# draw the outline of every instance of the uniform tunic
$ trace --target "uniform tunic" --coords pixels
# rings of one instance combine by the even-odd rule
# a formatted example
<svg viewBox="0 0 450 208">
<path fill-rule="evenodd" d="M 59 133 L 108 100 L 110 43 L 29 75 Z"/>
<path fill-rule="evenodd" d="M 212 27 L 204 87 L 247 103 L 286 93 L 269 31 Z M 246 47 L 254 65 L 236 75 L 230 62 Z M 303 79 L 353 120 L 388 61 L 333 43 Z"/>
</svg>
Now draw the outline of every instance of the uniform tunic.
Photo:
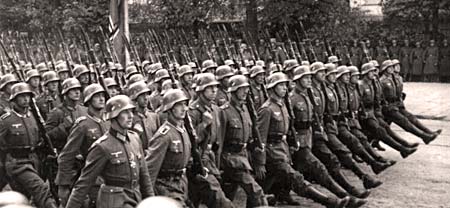
<svg viewBox="0 0 450 208">
<path fill-rule="evenodd" d="M 435 46 L 431 47 L 432 46 L 428 47 L 424 50 L 424 58 L 425 63 L 424 68 L 423 70 L 425 75 L 436 75 L 438 72 L 438 61 L 439 51 L 438 47 Z"/>
<path fill-rule="evenodd" d="M 153 136 L 161 125 L 159 115 L 146 109 L 145 108 L 145 112 L 143 113 L 136 111 L 134 113 L 133 126 L 133 130 L 134 130 L 139 134 L 142 144 L 145 153 L 148 147 L 149 141 Z"/>
</svg>

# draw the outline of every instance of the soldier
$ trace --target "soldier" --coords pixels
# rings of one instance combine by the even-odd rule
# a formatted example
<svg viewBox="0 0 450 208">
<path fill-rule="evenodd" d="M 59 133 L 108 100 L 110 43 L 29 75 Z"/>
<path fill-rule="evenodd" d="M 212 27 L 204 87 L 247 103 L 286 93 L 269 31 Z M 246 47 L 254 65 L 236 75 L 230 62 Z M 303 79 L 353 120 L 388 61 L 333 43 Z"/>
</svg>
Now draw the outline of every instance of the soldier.
<svg viewBox="0 0 450 208">
<path fill-rule="evenodd" d="M 376 60 L 380 63 L 381 63 L 385 60 L 387 59 L 387 55 L 388 55 L 390 54 L 386 54 L 384 50 L 385 48 L 385 47 L 384 43 L 382 39 L 379 39 L 378 42 L 378 44 L 375 49 L 376 51 L 375 50 L 376 56 Z"/>
<path fill-rule="evenodd" d="M 195 96 L 195 92 L 192 88 L 193 81 L 194 71 L 189 65 L 182 65 L 178 70 L 178 76 L 180 80 L 182 88 L 181 88 L 185 93 L 189 100 L 193 100 Z"/>
<path fill-rule="evenodd" d="M 448 44 L 448 40 L 446 39 L 444 39 L 442 45 L 439 50 L 439 71 L 440 81 L 443 82 L 450 82 L 450 48 Z"/>
<path fill-rule="evenodd" d="M 434 82 L 438 81 L 438 76 L 439 78 L 438 72 L 439 48 L 435 45 L 435 41 L 433 39 L 429 41 L 429 46 L 425 48 L 423 58 L 424 56 L 424 66 L 423 71 L 424 77 L 424 81 L 429 82 Z"/>
<path fill-rule="evenodd" d="M 428 144 L 436 138 L 438 134 L 436 133 L 428 133 L 418 128 L 413 124 L 399 111 L 400 99 L 399 95 L 397 92 L 397 80 L 393 77 L 394 69 L 393 64 L 391 60 L 386 60 L 382 65 L 382 75 L 380 78 L 387 104 L 383 106 L 383 114 L 386 115 L 386 119 L 395 123 L 401 127 L 405 130 L 419 137 L 427 144 Z"/>
<path fill-rule="evenodd" d="M 279 183 L 288 185 L 287 189 L 291 189 L 297 194 L 311 199 L 326 206 L 341 207 L 345 207 L 349 201 L 349 196 L 341 199 L 325 195 L 316 189 L 312 187 L 310 183 L 304 180 L 303 175 L 291 167 L 291 156 L 289 151 L 289 147 L 286 140 L 290 121 L 286 106 L 283 100 L 288 92 L 288 86 L 289 80 L 287 76 L 281 72 L 276 72 L 268 77 L 268 83 L 267 87 L 269 91 L 270 98 L 262 105 L 258 112 L 258 120 L 257 125 L 261 135 L 263 143 L 266 144 L 266 165 L 267 175 L 263 186 L 266 191 L 270 189 L 273 184 Z"/>
<path fill-rule="evenodd" d="M 161 69 L 157 71 L 156 70 L 154 80 L 152 84 L 153 84 L 154 91 L 151 94 L 149 100 L 150 98 L 150 101 L 151 109 L 155 110 L 161 106 L 162 98 L 161 93 L 162 87 L 162 83 L 166 80 L 170 79 L 170 77 L 169 72 L 165 69 Z"/>
<path fill-rule="evenodd" d="M 74 77 L 79 80 L 81 87 L 81 89 L 82 91 L 85 87 L 89 85 L 91 81 L 90 70 L 84 65 L 75 65 L 74 69 L 73 70 Z"/>
<path fill-rule="evenodd" d="M 352 39 L 352 44 L 350 48 L 349 49 L 350 57 L 352 62 L 354 66 L 360 66 L 361 64 L 360 60 L 361 61 L 360 57 L 362 57 L 361 49 L 360 48 L 356 39 L 354 39 L 353 41 Z"/>
<path fill-rule="evenodd" d="M 192 102 L 189 106 L 189 115 L 192 120 L 192 125 L 196 128 L 196 132 L 199 140 L 198 143 L 202 157 L 202 161 L 204 165 L 209 171 L 209 175 L 210 175 L 220 180 L 221 177 L 219 169 L 220 165 L 220 158 L 223 142 L 221 137 L 223 129 L 220 120 L 220 108 L 214 102 L 218 93 L 218 87 L 219 83 L 211 73 L 203 73 L 198 76 L 195 90 L 197 93 L 197 99 Z M 201 183 L 197 183 L 191 180 L 190 183 L 190 194 L 192 199 L 195 203 L 203 198 L 206 198 L 202 192 L 204 188 Z M 230 69 L 227 65 L 226 69 Z M 217 71 L 219 74 L 219 67 Z"/>
<path fill-rule="evenodd" d="M 46 72 L 42 75 L 43 81 L 43 86 L 46 88 L 45 93 L 41 94 L 41 95 L 37 100 L 37 104 L 42 115 L 44 119 L 47 119 L 48 114 L 56 107 L 62 103 L 61 97 L 59 93 L 59 90 L 60 80 L 56 72 L 52 71 L 48 71 L 50 72 Z"/>
<path fill-rule="evenodd" d="M 144 198 L 153 196 L 154 192 L 147 167 L 143 150 L 138 134 L 131 130 L 133 121 L 133 113 L 132 111 L 135 107 L 127 96 L 123 95 L 119 95 L 109 99 L 106 104 L 105 109 L 105 118 L 111 122 L 111 126 L 107 133 L 97 140 L 89 149 L 86 160 L 86 164 L 82 170 L 81 174 L 72 191 L 66 207 L 75 208 L 81 207 L 87 195 L 99 176 L 103 178 L 104 183 L 100 188 L 97 200 L 97 208 L 103 208 L 118 207 L 131 208 L 136 206 Z"/>
<path fill-rule="evenodd" d="M 230 86 L 227 91 L 231 93 L 230 103 L 226 104 L 221 107 L 220 120 L 222 125 L 222 129 L 227 129 L 227 131 L 222 131 L 223 135 L 221 135 L 224 149 L 221 155 L 221 167 L 224 171 L 223 175 L 224 183 L 230 183 L 233 187 L 230 189 L 234 192 L 238 185 L 243 188 L 247 195 L 248 206 L 252 207 L 265 206 L 267 205 L 267 201 L 264 195 L 263 189 L 259 185 L 251 174 L 252 168 L 248 159 L 250 156 L 246 147 L 250 143 L 252 126 L 253 125 L 247 108 L 244 103 L 246 103 L 250 85 L 248 82 L 246 77 L 242 75 L 236 75 L 230 78 Z M 255 168 L 255 172 L 258 172 L 260 168 L 265 168 L 255 161 L 253 164 Z M 259 152 L 264 150 L 255 150 Z"/>
<path fill-rule="evenodd" d="M 40 165 L 41 165 L 36 150 L 42 140 L 39 135 L 39 130 L 37 126 L 37 121 L 33 114 L 29 111 L 29 105 L 34 93 L 26 83 L 16 83 L 11 89 L 11 95 L 9 100 L 13 103 L 11 111 L 2 115 L 0 119 L 0 140 L 1 152 L 5 155 L 3 159 L 6 171 L 6 176 L 19 185 L 18 191 L 25 195 L 32 196 L 37 206 L 41 207 L 57 208 L 56 203 L 51 194 L 49 186 L 42 179 L 38 174 Z M 16 189 L 14 185 L 12 188 Z"/>
<path fill-rule="evenodd" d="M 424 59 L 423 54 L 424 56 L 424 51 L 422 47 L 421 48 L 421 43 L 418 41 L 416 41 L 415 46 L 416 47 L 412 49 L 411 54 L 411 62 L 412 66 L 411 71 L 411 81 L 422 81 L 423 79 L 422 74 L 423 76 L 423 69 Z"/>
<path fill-rule="evenodd" d="M 27 71 L 26 76 L 26 81 L 32 89 L 35 94 L 35 97 L 39 97 L 42 92 L 42 87 L 40 82 L 41 80 L 41 76 L 37 70 L 32 69 L 32 70 Z"/>
<path fill-rule="evenodd" d="M 104 81 L 107 88 L 108 92 L 109 93 L 111 97 L 113 97 L 120 94 L 121 92 L 120 86 L 118 84 L 114 79 L 115 78 L 105 78 Z"/>
<path fill-rule="evenodd" d="M 409 76 L 411 69 L 412 71 L 411 55 L 412 49 L 409 44 L 409 40 L 407 39 L 404 40 L 404 44 L 400 49 L 400 53 L 399 58 L 401 63 L 402 69 L 401 74 L 405 79 L 405 80 L 409 81 Z"/>
<path fill-rule="evenodd" d="M 257 109 L 266 101 L 267 97 L 266 90 L 264 85 L 265 81 L 265 71 L 263 67 L 259 66 L 255 66 L 251 68 L 250 73 L 250 86 L 251 94 L 253 98 L 256 110 Z"/>
<path fill-rule="evenodd" d="M 0 115 L 2 115 L 10 111 L 11 109 L 9 99 L 11 95 L 11 87 L 15 84 L 19 82 L 16 77 L 12 74 L 6 74 L 1 77 L 0 82 L 1 97 L 0 98 Z"/>
<path fill-rule="evenodd" d="M 58 158 L 58 173 L 55 181 L 58 186 L 58 195 L 60 199 L 60 203 L 64 206 L 66 205 L 72 186 L 77 180 L 82 167 L 84 167 L 89 148 L 91 147 L 94 142 L 106 133 L 110 126 L 110 122 L 103 119 L 103 110 L 105 106 L 105 90 L 98 84 L 91 84 L 84 89 L 84 105 L 87 106 L 87 115 L 79 117 L 74 123 L 69 135 L 67 141 Z M 89 207 L 95 207 L 98 191 L 102 182 L 100 179 L 98 179 L 88 195 L 89 201 Z"/>
<path fill-rule="evenodd" d="M 323 43 L 322 45 L 319 39 L 315 39 L 313 48 L 316 54 L 318 60 L 322 61 L 326 61 L 326 60 L 328 56 L 327 51 L 326 53 L 326 49 L 325 51 L 324 48 Z"/>
<path fill-rule="evenodd" d="M 204 73 L 210 73 L 215 74 L 216 68 L 217 68 L 217 64 L 212 60 L 208 60 L 210 59 L 203 61 L 202 66 L 201 72 Z"/>
<path fill-rule="evenodd" d="M 293 154 L 294 167 L 302 173 L 306 178 L 317 181 L 321 185 L 325 187 L 340 198 L 343 198 L 349 195 L 332 177 L 325 166 L 316 156 L 314 156 L 311 149 L 313 145 L 312 139 L 313 133 L 312 129 L 313 119 L 315 116 L 313 101 L 311 101 L 312 95 L 307 91 L 310 90 L 312 81 L 311 78 L 314 73 L 310 71 L 310 66 L 300 66 L 294 69 L 294 77 L 293 81 L 296 83 L 296 87 L 292 92 L 291 97 L 295 118 L 295 128 L 300 137 L 300 147 L 298 151 Z M 366 202 L 352 197 L 352 204 L 354 205 L 359 204 L 359 206 Z M 374 180 L 371 187 L 375 187 L 381 185 L 382 182 Z"/>
<path fill-rule="evenodd" d="M 397 41 L 398 40 L 393 39 L 391 42 L 391 46 L 390 46 L 388 51 L 389 53 L 389 57 L 392 59 L 399 59 L 400 55 L 400 50 L 402 49 L 398 46 Z"/>
<path fill-rule="evenodd" d="M 337 68 L 337 71 L 335 87 L 337 93 L 339 102 L 338 102 L 340 114 L 337 119 L 338 127 L 338 136 L 341 140 L 355 155 L 359 157 L 365 162 L 370 165 L 374 173 L 378 174 L 390 166 L 391 164 L 384 163 L 376 160 L 363 145 L 359 138 L 354 135 L 350 130 L 349 120 L 346 116 L 350 114 L 349 108 L 350 96 L 346 85 L 350 83 L 350 70 L 348 70 L 346 66 L 341 66 Z"/>
<path fill-rule="evenodd" d="M 228 82 L 229 78 L 234 75 L 234 73 L 232 69 L 228 66 L 224 65 L 220 66 L 216 69 L 216 75 L 217 81 L 221 82 L 220 83 L 219 87 L 215 101 L 218 106 L 221 106 L 226 103 L 229 102 L 229 98 L 230 96 L 228 92 L 227 91 L 229 85 Z"/>
<path fill-rule="evenodd" d="M 144 152 L 147 154 L 146 150 L 147 150 L 149 142 L 160 126 L 160 122 L 159 117 L 156 113 L 152 112 L 147 108 L 149 100 L 150 91 L 144 81 L 140 81 L 133 84 L 129 86 L 128 92 L 131 98 L 134 102 L 136 106 L 134 113 L 133 128 L 139 135 L 141 140 Z"/>
<path fill-rule="evenodd" d="M 70 70 L 67 65 L 66 62 L 61 62 L 63 63 L 58 64 L 56 67 L 59 78 L 60 76 L 61 81 L 63 81 L 67 79 L 68 78 L 70 78 L 69 74 L 69 70 Z"/>
<path fill-rule="evenodd" d="M 372 63 L 367 63 L 362 66 L 361 72 L 362 78 L 359 82 L 358 87 L 360 92 L 362 103 L 366 112 L 360 115 L 360 120 L 362 127 L 367 135 L 368 135 L 372 138 L 376 138 L 379 139 L 391 147 L 400 152 L 403 158 L 407 157 L 416 151 L 417 149 L 413 147 L 408 147 L 403 145 L 399 143 L 393 138 L 389 135 L 385 128 L 381 126 L 375 114 L 374 105 L 376 104 L 375 97 L 374 86 L 372 83 L 375 78 L 374 71 L 377 70 Z"/>
<path fill-rule="evenodd" d="M 59 151 L 63 148 L 67 141 L 67 138 L 70 132 L 69 131 L 72 126 L 77 119 L 82 116 L 86 116 L 86 108 L 79 104 L 81 97 L 81 86 L 79 81 L 75 78 L 67 78 L 62 84 L 62 89 L 61 94 L 64 98 L 63 103 L 56 107 L 48 114 L 48 118 L 46 121 L 45 127 L 49 136 L 54 143 L 55 148 Z"/>
</svg>

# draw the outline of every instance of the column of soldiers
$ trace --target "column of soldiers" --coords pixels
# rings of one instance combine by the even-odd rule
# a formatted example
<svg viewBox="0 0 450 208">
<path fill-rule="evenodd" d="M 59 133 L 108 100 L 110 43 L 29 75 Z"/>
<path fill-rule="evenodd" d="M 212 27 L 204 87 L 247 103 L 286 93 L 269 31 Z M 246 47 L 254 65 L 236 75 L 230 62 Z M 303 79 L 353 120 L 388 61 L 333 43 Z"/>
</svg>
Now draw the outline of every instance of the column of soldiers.
<svg viewBox="0 0 450 208">
<path fill-rule="evenodd" d="M 407 131 L 419 137 L 427 145 L 442 132 L 430 130 L 404 107 L 403 76 L 409 70 L 404 59 L 419 54 L 398 47 L 394 40 L 390 49 L 392 60 L 380 55 L 386 52 L 381 42 L 376 50 L 361 50 L 354 41 L 346 61 L 311 46 L 305 56 L 285 53 L 286 61 L 275 58 L 268 62 L 253 58 L 253 51 L 246 55 L 250 60 L 235 61 L 234 54 L 227 55 L 228 60 L 216 61 L 212 59 L 190 62 L 183 65 L 162 59 L 158 61 L 147 60 L 140 63 L 136 58 L 126 68 L 114 62 L 86 64 L 57 61 L 53 70 L 44 63 L 33 66 L 29 64 L 22 65 L 10 57 L 0 81 L 0 184 L 3 188 L 7 185 L 28 197 L 38 207 L 135 207 L 146 197 L 165 196 L 175 199 L 184 207 L 197 207 L 203 204 L 209 207 L 254 207 L 285 204 L 300 205 L 290 192 L 310 199 L 326 207 L 359 207 L 364 205 L 373 188 L 379 187 L 383 182 L 375 176 L 397 163 L 379 154 L 383 149 L 380 141 L 396 150 L 405 158 L 414 153 L 420 144 L 408 142 L 391 129 L 390 123 L 394 122 Z M 48 173 L 48 164 L 43 162 L 48 156 L 40 151 L 46 142 L 42 137 L 42 131 L 50 139 L 52 146 L 58 154 L 55 173 Z M 35 111 L 40 112 L 45 122 L 45 129 L 38 128 Z M 343 172 L 345 167 L 360 179 L 352 183 Z M 242 203 L 236 201 L 239 188 L 244 189 L 246 201 Z M 327 194 L 313 187 L 312 181 L 333 193 Z M 286 51 L 283 43 L 277 43 L 273 50 Z M 437 57 L 436 53 L 431 49 L 424 54 Z M 363 60 L 356 54 L 365 52 Z M 431 80 L 435 78 L 434 72 L 427 77 Z M 310 53 L 319 57 L 307 58 Z M 432 59 L 424 63 L 434 65 Z M 361 168 L 367 164 L 372 170 Z M 328 60 L 324 64 L 318 58 Z"/>
</svg>

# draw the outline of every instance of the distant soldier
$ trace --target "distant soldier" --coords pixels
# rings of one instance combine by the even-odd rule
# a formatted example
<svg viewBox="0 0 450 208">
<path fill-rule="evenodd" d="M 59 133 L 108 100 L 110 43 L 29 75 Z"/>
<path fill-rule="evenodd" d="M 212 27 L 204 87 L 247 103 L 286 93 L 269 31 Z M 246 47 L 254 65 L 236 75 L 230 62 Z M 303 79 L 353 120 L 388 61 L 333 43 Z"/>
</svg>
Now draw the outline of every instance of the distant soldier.
<svg viewBox="0 0 450 208">
<path fill-rule="evenodd" d="M 154 191 L 147 167 L 143 150 L 138 134 L 131 130 L 133 122 L 133 113 L 132 111 L 135 107 L 127 96 L 123 95 L 119 95 L 109 99 L 106 104 L 105 109 L 105 118 L 111 122 L 111 126 L 107 133 L 97 140 L 89 149 L 86 160 L 86 164 L 82 170 L 81 174 L 72 191 L 66 207 L 75 208 L 81 207 L 87 195 L 99 176 L 104 180 L 104 184 L 100 188 L 97 200 L 97 208 L 121 207 L 128 208 L 136 207 L 141 200 L 154 195 Z"/>
<path fill-rule="evenodd" d="M 398 40 L 393 39 L 391 42 L 391 44 L 388 50 L 390 58 L 393 59 L 399 59 L 400 55 L 400 50 L 402 49 L 398 46 L 397 41 Z"/>
<path fill-rule="evenodd" d="M 162 88 L 162 83 L 166 80 L 170 79 L 170 76 L 168 71 L 166 70 L 168 69 L 161 69 L 155 72 L 155 76 L 153 82 L 154 91 L 151 94 L 149 99 L 150 99 L 151 108 L 154 110 L 155 110 L 161 106 L 162 98 L 161 92 Z"/>
<path fill-rule="evenodd" d="M 450 48 L 448 44 L 448 40 L 446 39 L 444 39 L 441 48 L 440 46 L 439 57 L 439 69 L 440 81 L 443 82 L 450 82 Z"/>
<path fill-rule="evenodd" d="M 84 105 L 88 107 L 86 116 L 81 116 L 75 121 L 73 126 L 67 139 L 67 143 L 62 150 L 58 158 L 58 173 L 55 181 L 58 186 L 58 194 L 62 205 L 65 206 L 69 197 L 71 188 L 77 180 L 82 167 L 84 167 L 88 152 L 89 149 L 95 141 L 106 133 L 110 126 L 110 122 L 103 119 L 103 110 L 105 106 L 105 90 L 98 84 L 91 84 L 84 89 Z M 102 183 L 102 179 L 97 179 L 94 186 L 89 193 L 89 207 L 95 207 L 98 191 Z"/>
<path fill-rule="evenodd" d="M 380 63 L 381 63 L 385 60 L 387 59 L 387 55 L 385 51 L 384 52 L 385 46 L 383 40 L 379 39 L 378 41 L 378 45 L 375 48 L 376 58 L 376 60 Z M 375 58 L 375 57 L 371 57 L 374 58 Z"/>
<path fill-rule="evenodd" d="M 190 100 L 193 100 L 195 96 L 195 92 L 192 88 L 193 81 L 194 71 L 189 65 L 182 65 L 178 70 L 178 76 L 181 83 L 182 90 L 183 90 Z"/>
<path fill-rule="evenodd" d="M 81 90 L 84 90 L 85 87 L 89 85 L 92 80 L 91 81 L 90 70 L 84 65 L 75 65 L 74 69 L 73 70 L 73 74 L 75 78 L 79 80 L 81 86 Z"/>
<path fill-rule="evenodd" d="M 15 84 L 19 82 L 16 77 L 12 74 L 5 74 L 7 75 L 3 75 L 0 80 L 0 88 L 1 92 L 0 99 L 0 115 L 2 115 L 10 111 L 11 110 L 10 99 L 9 99 L 11 95 L 11 87 Z"/>
<path fill-rule="evenodd" d="M 424 56 L 424 51 L 422 47 L 421 48 L 421 43 L 418 41 L 416 41 L 415 46 L 416 47 L 412 49 L 411 54 L 411 63 L 412 65 L 410 73 L 411 75 L 411 81 L 422 81 L 423 79 L 422 74 L 423 76 L 423 69 L 424 59 L 423 54 Z"/>
<path fill-rule="evenodd" d="M 121 92 L 121 90 L 118 84 L 114 78 L 105 78 L 104 81 L 109 93 L 111 97 L 113 97 L 120 94 Z"/>
<path fill-rule="evenodd" d="M 323 44 L 319 39 L 315 39 L 313 48 L 318 60 L 321 61 L 326 61 L 328 56 L 329 56 L 326 51 Z"/>
<path fill-rule="evenodd" d="M 63 81 L 68 78 L 70 78 L 69 74 L 69 70 L 70 70 L 67 65 L 66 62 L 61 62 L 63 63 L 58 64 L 56 67 L 59 78 L 60 76 L 61 81 Z"/>
<path fill-rule="evenodd" d="M 251 94 L 253 98 L 256 110 L 257 109 L 265 102 L 267 98 L 264 91 L 266 90 L 264 85 L 265 81 L 265 71 L 263 67 L 259 66 L 255 66 L 251 68 L 250 73 L 250 86 Z"/>
<path fill-rule="evenodd" d="M 208 59 L 204 61 L 203 60 L 201 71 L 203 73 L 210 73 L 215 74 L 217 66 L 217 64 L 212 60 Z"/>
<path fill-rule="evenodd" d="M 45 72 L 42 76 L 43 85 L 45 89 L 43 94 L 41 94 L 41 96 L 37 98 L 37 104 L 42 115 L 44 119 L 47 119 L 48 115 L 54 108 L 58 106 L 62 103 L 61 96 L 59 95 L 60 91 L 59 90 L 60 80 L 56 72 L 52 71 L 47 71 L 49 72 Z"/>
<path fill-rule="evenodd" d="M 61 93 L 64 98 L 63 103 L 53 109 L 48 115 L 45 126 L 47 133 L 51 139 L 54 143 L 55 148 L 59 151 L 63 148 L 67 141 L 67 138 L 70 132 L 70 129 L 78 118 L 87 114 L 86 108 L 80 105 L 81 93 L 81 87 L 80 83 L 77 79 L 73 78 L 67 78 L 62 84 L 62 89 Z"/>
<path fill-rule="evenodd" d="M 35 94 L 35 97 L 39 97 L 42 92 L 41 80 L 41 76 L 37 70 L 32 69 L 32 70 L 27 71 L 26 76 L 26 81 L 32 89 Z"/>
<path fill-rule="evenodd" d="M 352 63 L 354 66 L 358 66 L 358 68 L 361 64 L 361 60 L 362 54 L 361 49 L 358 45 L 358 44 L 357 40 L 352 40 L 352 43 L 350 47 L 349 46 L 349 51 Z"/>
<path fill-rule="evenodd" d="M 424 81 L 429 82 L 434 82 L 438 81 L 438 76 L 439 78 L 438 71 L 439 51 L 438 47 L 435 44 L 435 40 L 430 40 L 429 42 L 429 46 L 425 48 L 424 53 L 424 62 L 425 62 L 423 70 L 424 77 Z"/>
<path fill-rule="evenodd" d="M 228 86 L 228 81 L 230 77 L 234 75 L 233 71 L 230 67 L 226 65 L 221 65 L 223 66 L 219 66 L 216 70 L 216 78 L 220 83 L 219 87 L 215 101 L 218 106 L 221 106 L 229 101 L 230 94 L 227 92 Z"/>
<path fill-rule="evenodd" d="M 11 89 L 10 101 L 12 102 L 12 108 L 10 112 L 3 114 L 0 118 L 0 142 L 1 152 L 6 155 L 3 157 L 7 177 L 16 182 L 19 190 L 15 190 L 32 197 L 38 207 L 57 208 L 56 203 L 52 196 L 49 186 L 42 179 L 38 174 L 41 164 L 36 151 L 39 144 L 43 141 L 40 137 L 39 130 L 37 126 L 36 119 L 29 109 L 33 93 L 28 84 L 24 83 L 16 83 Z M 13 190 L 16 189 L 13 185 Z"/>
<path fill-rule="evenodd" d="M 409 44 L 409 40 L 407 39 L 404 40 L 404 45 L 400 48 L 400 52 L 399 59 L 401 63 L 401 70 L 402 68 L 401 75 L 406 79 L 404 80 L 409 81 L 410 77 L 411 76 L 409 76 L 412 69 L 412 62 L 411 55 L 412 49 Z"/>
</svg>

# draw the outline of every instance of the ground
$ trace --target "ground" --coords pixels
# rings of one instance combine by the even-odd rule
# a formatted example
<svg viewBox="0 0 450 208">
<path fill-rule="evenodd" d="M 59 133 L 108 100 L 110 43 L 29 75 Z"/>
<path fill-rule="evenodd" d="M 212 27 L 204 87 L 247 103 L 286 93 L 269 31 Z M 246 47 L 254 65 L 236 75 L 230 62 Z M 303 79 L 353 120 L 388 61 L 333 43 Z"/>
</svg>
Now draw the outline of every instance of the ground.
<svg viewBox="0 0 450 208">
<path fill-rule="evenodd" d="M 367 198 L 368 202 L 364 207 L 369 208 L 408 208 L 412 207 L 429 208 L 446 208 L 450 207 L 450 98 L 450 84 L 426 83 L 405 83 L 405 88 L 404 90 L 407 95 L 405 102 L 408 110 L 421 117 L 423 122 L 432 129 L 443 128 L 443 133 L 433 142 L 429 145 L 420 144 L 417 152 L 406 159 L 402 159 L 399 153 L 384 145 L 387 150 L 380 153 L 387 158 L 397 160 L 397 164 L 376 176 L 383 181 L 383 185 L 373 190 L 371 195 Z M 395 130 L 406 139 L 410 141 L 420 142 L 420 139 L 411 134 L 405 132 L 397 126 L 391 125 Z M 309 200 L 298 197 L 301 203 L 301 207 L 323 207 Z M 346 170 L 345 172 L 355 185 L 362 187 L 361 182 L 353 174 Z M 371 171 L 366 165 L 363 165 L 366 170 Z M 283 207 L 293 207 L 291 206 L 280 206 Z"/>
</svg>

